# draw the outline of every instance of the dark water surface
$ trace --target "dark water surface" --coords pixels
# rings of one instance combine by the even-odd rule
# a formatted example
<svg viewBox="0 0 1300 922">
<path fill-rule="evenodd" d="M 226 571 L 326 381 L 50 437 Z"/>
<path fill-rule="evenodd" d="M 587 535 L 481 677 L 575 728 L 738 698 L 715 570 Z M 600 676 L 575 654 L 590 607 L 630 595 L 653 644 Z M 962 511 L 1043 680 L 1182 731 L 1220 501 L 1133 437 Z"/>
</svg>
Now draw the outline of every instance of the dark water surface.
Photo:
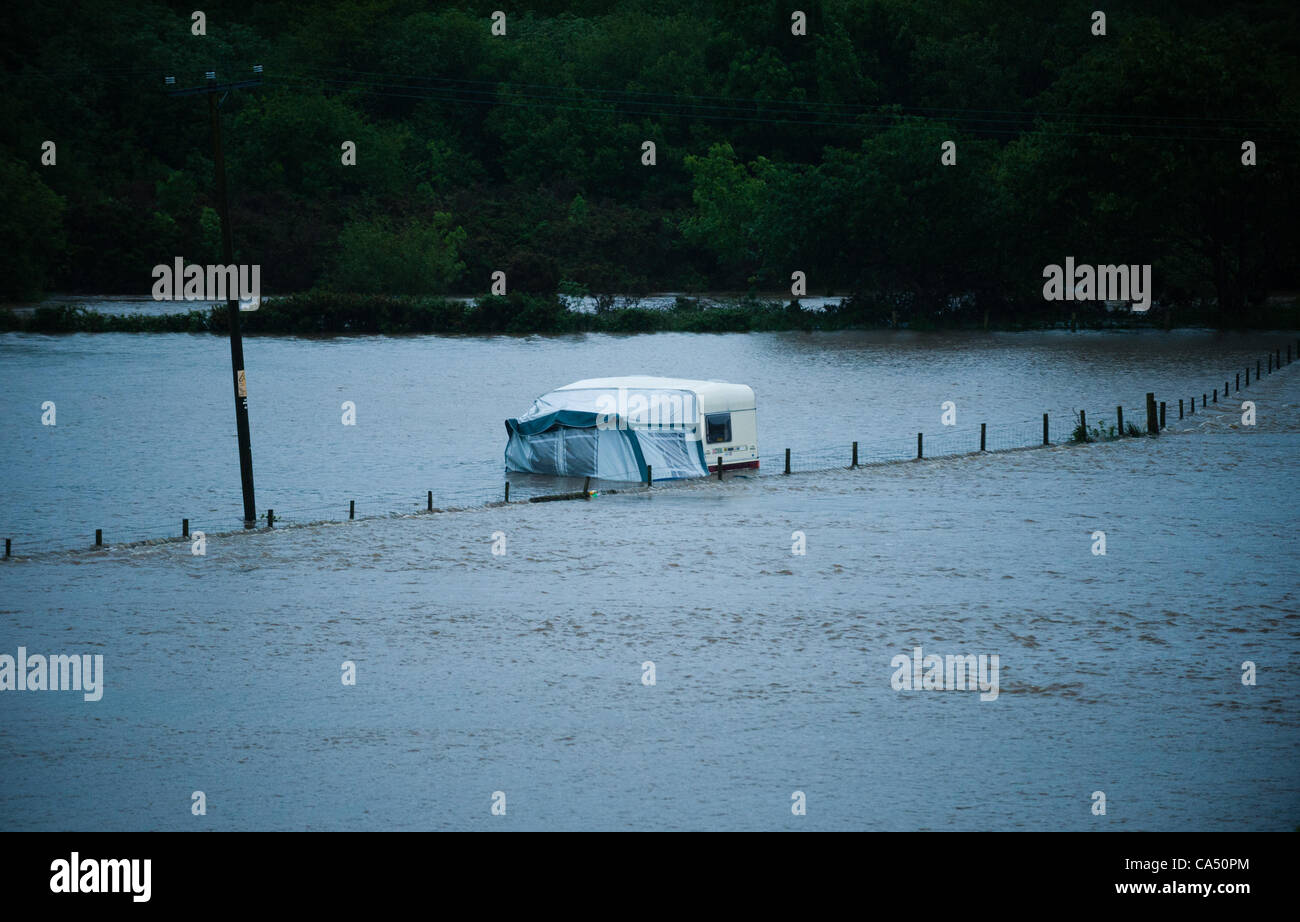
<svg viewBox="0 0 1300 922">
<path fill-rule="evenodd" d="M 1295 496 L 1300 460 L 1300 366 L 1251 383 L 1259 425 L 1241 427 L 1239 410 L 1202 413 L 1161 437 L 790 476 L 706 481 L 566 503 L 520 504 L 211 538 L 202 558 L 180 543 L 10 561 L 0 566 L 0 653 L 102 653 L 106 692 L 94 703 L 73 692 L 0 692 L 0 825 L 4 828 L 443 828 L 1294 829 L 1300 822 L 1300 609 Z M 291 507 L 354 494 L 421 505 L 426 488 L 472 504 L 498 495 L 504 416 L 520 413 L 536 393 L 580 377 L 637 372 L 741 380 L 757 389 L 763 450 L 937 432 L 942 401 L 956 402 L 960 427 L 1095 407 L 1203 390 L 1283 337 L 1174 335 L 819 335 L 249 340 L 254 446 L 261 505 Z M 132 527 L 201 510 L 227 524 L 239 513 L 228 361 L 223 341 L 201 336 L 0 336 L 6 521 L 33 534 Z M 892 657 L 924 652 L 999 656 L 997 700 L 958 690 L 894 691 Z M 58 426 L 40 427 L 41 401 L 57 401 Z M 340 401 L 357 402 L 358 426 L 340 426 Z M 191 792 L 206 792 L 208 815 L 191 815 Z M 506 792 L 507 816 L 490 815 L 493 791 Z M 806 793 L 808 816 L 791 815 L 792 792 Z M 357 685 L 340 684 L 342 662 L 357 664 Z M 1242 662 L 1256 663 L 1257 686 L 1242 685 Z M 1107 815 L 1092 815 L 1093 791 L 1106 792 Z M 1096 530 L 1107 532 L 1107 555 L 1091 553 Z M 791 554 L 792 532 L 804 532 L 807 555 Z M 644 662 L 655 663 L 656 685 L 642 684 Z"/>
<path fill-rule="evenodd" d="M 935 450 L 957 438 L 977 449 L 979 422 L 991 425 L 990 448 L 1041 440 L 1041 413 L 1051 413 L 1055 437 L 1065 437 L 1079 408 L 1112 423 L 1117 403 L 1136 412 L 1148 390 L 1170 403 L 1207 392 L 1284 340 L 1283 334 L 1113 333 L 954 334 L 873 332 L 865 333 L 486 337 L 253 338 L 245 346 L 258 511 L 300 521 L 345 515 L 351 499 L 363 514 L 423 509 L 428 489 L 439 507 L 481 504 L 503 494 L 504 418 L 520 415 L 538 394 L 580 378 L 640 373 L 746 382 L 757 391 L 760 448 L 770 472 L 791 447 L 796 468 L 848 464 L 850 442 L 859 441 L 862 457 L 914 455 L 917 431 L 924 431 Z M 242 516 L 228 344 L 214 335 L 85 334 L 57 336 L 0 335 L 0 411 L 7 423 L 0 459 L 5 474 L 0 500 L 0 532 L 24 550 L 86 546 L 100 527 L 109 543 L 178 534 L 182 517 L 209 533 L 238 527 Z M 957 434 L 939 424 L 944 401 L 957 405 Z M 56 426 L 41 425 L 44 402 L 56 403 Z M 344 401 L 356 405 L 356 426 L 342 425 Z"/>
</svg>

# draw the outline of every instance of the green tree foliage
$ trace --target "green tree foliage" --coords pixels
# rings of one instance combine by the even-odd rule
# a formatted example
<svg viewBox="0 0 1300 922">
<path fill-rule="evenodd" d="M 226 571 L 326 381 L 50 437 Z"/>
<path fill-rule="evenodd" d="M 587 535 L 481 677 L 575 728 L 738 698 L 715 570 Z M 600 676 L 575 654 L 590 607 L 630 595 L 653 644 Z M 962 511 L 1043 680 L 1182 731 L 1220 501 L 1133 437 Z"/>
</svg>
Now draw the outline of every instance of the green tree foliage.
<svg viewBox="0 0 1300 922">
<path fill-rule="evenodd" d="M 339 236 L 339 251 L 330 280 L 332 289 L 349 292 L 414 294 L 445 291 L 465 266 L 456 257 L 466 235 L 462 227 L 451 228 L 451 215 L 438 212 L 428 224 L 415 220 L 396 226 L 387 217 L 346 224 Z"/>
<path fill-rule="evenodd" d="M 0 294 L 9 298 L 33 298 L 39 295 L 51 270 L 62 253 L 63 239 L 62 215 L 64 203 L 60 196 L 51 191 L 35 172 L 16 159 L 0 156 L 0 287 Z"/>
<path fill-rule="evenodd" d="M 433 5 L 411 0 L 330 0 L 307 7 L 276 0 L 208 9 L 207 36 L 191 35 L 189 11 L 155 1 L 55 0 L 0 11 L 1 287 L 13 297 L 42 291 L 147 292 L 154 263 L 220 258 L 210 130 L 205 98 L 166 96 L 163 75 L 195 87 L 208 69 L 235 80 L 264 65 L 264 85 L 228 94 L 221 108 L 236 258 L 260 264 L 266 291 L 485 295 L 493 271 L 506 270 L 512 294 L 593 293 L 718 289 L 788 290 L 791 272 L 805 272 L 812 292 L 851 291 L 856 297 L 838 320 L 933 322 L 1057 317 L 1067 307 L 1042 301 L 1042 267 L 1073 255 L 1080 263 L 1152 263 L 1159 310 L 1231 324 L 1263 322 L 1264 297 L 1300 287 L 1295 261 L 1300 73 L 1295 66 L 1300 10 L 1292 1 L 1137 0 L 1108 11 L 1107 36 L 1091 34 L 1093 4 L 1072 0 L 807 0 L 807 35 L 790 34 L 791 5 L 769 0 L 536 0 L 507 10 L 507 36 L 490 34 L 491 4 Z M 473 320 L 437 313 L 444 328 L 507 330 L 528 322 L 564 325 L 542 302 L 487 304 Z M 58 166 L 39 166 L 42 141 L 58 142 Z M 708 311 L 674 323 L 741 324 Z M 940 165 L 942 142 L 956 143 L 957 165 Z M 1244 140 L 1257 144 L 1257 166 L 1240 163 Z M 656 165 L 642 164 L 642 142 L 656 143 Z M 356 165 L 341 163 L 343 141 L 356 144 Z M 614 322 L 636 328 L 639 314 L 624 312 Z"/>
<path fill-rule="evenodd" d="M 712 145 L 706 157 L 687 156 L 686 165 L 693 178 L 693 200 L 696 208 L 682 223 L 682 231 L 687 242 L 713 253 L 724 266 L 749 268 L 756 265 L 760 257 L 757 240 L 765 186 L 758 175 L 763 169 L 763 163 L 756 163 L 749 168 L 737 162 L 734 150 L 727 142 Z"/>
</svg>

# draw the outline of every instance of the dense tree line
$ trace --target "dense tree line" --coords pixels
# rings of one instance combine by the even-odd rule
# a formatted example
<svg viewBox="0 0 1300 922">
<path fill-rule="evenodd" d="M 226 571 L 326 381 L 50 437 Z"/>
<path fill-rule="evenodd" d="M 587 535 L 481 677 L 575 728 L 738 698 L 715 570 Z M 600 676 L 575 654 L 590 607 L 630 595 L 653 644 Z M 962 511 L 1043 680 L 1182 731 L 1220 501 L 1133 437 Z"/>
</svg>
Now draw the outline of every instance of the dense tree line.
<svg viewBox="0 0 1300 922">
<path fill-rule="evenodd" d="M 208 69 L 233 81 L 264 65 L 263 85 L 231 93 L 221 108 L 237 260 L 260 263 L 265 290 L 397 295 L 485 294 L 493 270 L 505 270 L 511 291 L 576 293 L 788 289 L 793 270 L 807 274 L 809 293 L 854 292 L 838 322 L 952 315 L 1005 322 L 1080 309 L 1042 301 L 1042 267 L 1072 256 L 1082 263 L 1151 264 L 1160 309 L 1226 324 L 1266 322 L 1265 295 L 1296 288 L 1299 14 L 1295 3 L 1133 2 L 1107 11 L 1106 35 L 1094 35 L 1093 2 L 890 0 L 535 2 L 506 9 L 505 36 L 491 34 L 493 3 L 448 5 L 396 0 L 350 0 L 306 6 L 269 0 L 206 6 L 206 35 L 192 35 L 191 6 L 84 1 L 9 5 L 0 19 L 0 294 L 31 298 L 44 291 L 148 293 L 155 263 L 221 261 L 206 99 L 165 95 L 163 75 L 197 86 Z M 806 35 L 792 35 L 792 9 L 806 14 Z M 55 141 L 57 165 L 41 164 L 43 142 Z M 342 165 L 342 142 L 355 142 L 356 165 Z M 943 142 L 953 141 L 954 166 L 940 164 Z M 1243 141 L 1254 142 L 1256 165 L 1243 165 Z M 655 165 L 645 166 L 643 141 L 655 142 Z"/>
</svg>

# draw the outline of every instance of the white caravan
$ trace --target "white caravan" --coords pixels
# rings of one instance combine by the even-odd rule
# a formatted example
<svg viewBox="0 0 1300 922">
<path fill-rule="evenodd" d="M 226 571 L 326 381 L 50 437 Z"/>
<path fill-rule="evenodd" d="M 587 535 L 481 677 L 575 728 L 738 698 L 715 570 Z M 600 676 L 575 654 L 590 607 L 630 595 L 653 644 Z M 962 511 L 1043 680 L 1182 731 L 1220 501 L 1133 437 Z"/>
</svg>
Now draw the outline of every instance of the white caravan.
<svg viewBox="0 0 1300 922">
<path fill-rule="evenodd" d="M 617 481 L 644 481 L 648 473 L 656 480 L 705 476 L 721 462 L 725 469 L 759 467 L 754 391 L 744 384 L 642 376 L 584 379 L 540 396 L 523 416 L 505 421 L 509 439 L 505 452 L 506 470 L 568 476 L 588 476 Z"/>
</svg>

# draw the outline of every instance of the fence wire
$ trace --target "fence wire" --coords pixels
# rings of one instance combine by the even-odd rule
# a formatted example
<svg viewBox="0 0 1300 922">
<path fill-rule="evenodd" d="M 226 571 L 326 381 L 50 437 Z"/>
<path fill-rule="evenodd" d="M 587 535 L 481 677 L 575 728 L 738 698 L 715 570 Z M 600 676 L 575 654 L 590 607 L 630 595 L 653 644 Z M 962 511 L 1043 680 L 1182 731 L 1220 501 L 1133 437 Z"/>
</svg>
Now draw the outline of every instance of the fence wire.
<svg viewBox="0 0 1300 922">
<path fill-rule="evenodd" d="M 987 453 L 1127 438 L 1147 434 L 1147 407 L 1123 407 L 1124 432 L 1119 430 L 1116 408 L 1093 410 L 1049 414 L 1045 434 L 1043 420 L 983 426 L 951 427 L 922 434 L 919 447 L 916 434 L 857 443 L 858 467 L 974 454 Z M 482 507 L 505 501 L 507 483 L 510 503 L 525 502 L 540 495 L 583 491 L 628 492 L 646 488 L 642 485 L 606 483 L 593 478 L 545 478 L 541 481 L 507 478 L 499 485 L 450 502 L 435 495 L 411 496 L 393 491 L 364 495 L 354 500 L 330 500 L 324 496 L 294 501 L 282 508 L 268 502 L 257 523 L 258 531 L 267 528 L 267 510 L 272 511 L 274 525 L 282 527 L 423 514 Z M 29 558 L 115 548 L 194 540 L 197 532 L 213 536 L 245 532 L 240 515 L 209 510 L 188 520 L 189 537 L 182 536 L 182 517 L 144 521 L 127 514 L 105 516 L 102 548 L 96 546 L 94 532 L 76 539 L 50 537 L 13 539 L 7 557 Z M 1293 362 L 1291 345 L 1270 354 L 1242 378 L 1237 371 L 1213 383 L 1210 389 L 1167 400 L 1164 429 L 1200 415 L 1222 411 L 1230 397 L 1259 382 L 1262 373 L 1270 374 Z M 811 473 L 853 467 L 853 442 L 834 445 L 790 447 L 789 474 Z M 762 452 L 758 476 L 783 476 L 786 472 L 785 448 Z M 654 489 L 696 481 L 655 481 Z M 1296 357 L 1300 357 L 1300 340 L 1295 341 Z M 1178 399 L 1186 401 L 1179 416 Z M 752 469 L 739 469 L 736 473 L 752 473 Z"/>
</svg>

